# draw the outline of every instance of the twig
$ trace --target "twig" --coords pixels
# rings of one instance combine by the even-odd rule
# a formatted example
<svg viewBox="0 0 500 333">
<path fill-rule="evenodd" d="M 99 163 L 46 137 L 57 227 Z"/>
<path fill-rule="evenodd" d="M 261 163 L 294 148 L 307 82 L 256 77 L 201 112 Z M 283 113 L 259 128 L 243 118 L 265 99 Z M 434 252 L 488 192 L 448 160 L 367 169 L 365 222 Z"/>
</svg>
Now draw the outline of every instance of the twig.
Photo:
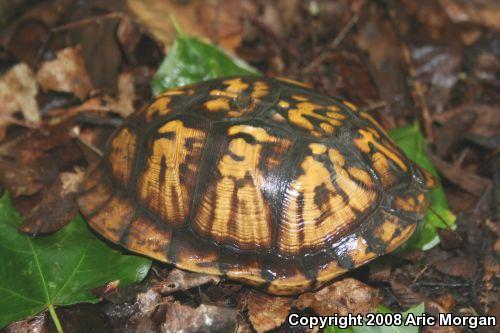
<svg viewBox="0 0 500 333">
<path fill-rule="evenodd" d="M 329 47 L 336 48 L 337 48 L 356 24 L 359 20 L 359 16 L 357 14 L 353 14 L 346 25 L 344 26 L 331 43 Z"/>
</svg>

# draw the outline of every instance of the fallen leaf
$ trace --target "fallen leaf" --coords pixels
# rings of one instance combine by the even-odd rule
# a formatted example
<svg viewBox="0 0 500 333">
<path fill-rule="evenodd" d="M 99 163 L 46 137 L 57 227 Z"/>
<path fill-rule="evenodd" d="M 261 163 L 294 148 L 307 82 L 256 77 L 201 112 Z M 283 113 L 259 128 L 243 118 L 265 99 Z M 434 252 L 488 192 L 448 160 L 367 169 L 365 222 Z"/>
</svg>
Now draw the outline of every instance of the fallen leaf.
<svg viewBox="0 0 500 333">
<path fill-rule="evenodd" d="M 239 59 L 229 56 L 222 50 L 212 45 L 193 37 L 180 36 L 176 41 L 160 66 L 152 82 L 153 95 L 156 95 L 168 88 L 176 87 L 214 78 L 235 75 L 258 75 L 257 71 Z"/>
<path fill-rule="evenodd" d="M 364 314 L 375 311 L 379 302 L 377 290 L 370 287 L 353 278 L 345 278 L 329 285 L 315 292 L 311 292 L 300 295 L 295 304 L 298 309 L 312 308 L 315 312 L 322 316 L 327 316 L 336 314 L 344 316 L 349 313 L 354 314 Z"/>
<path fill-rule="evenodd" d="M 477 196 L 481 195 L 486 191 L 491 190 L 492 186 L 492 182 L 488 179 L 471 172 L 465 170 L 456 165 L 451 164 L 443 160 L 436 156 L 431 155 L 432 161 L 436 167 L 441 173 L 445 178 L 457 185 L 464 190 L 468 192 Z"/>
<path fill-rule="evenodd" d="M 196 308 L 193 308 L 176 302 L 168 304 L 165 322 L 162 326 L 162 332 L 167 333 L 182 332 L 186 333 L 205 332 L 233 332 L 236 328 L 237 311 L 232 309 L 202 304 Z"/>
<path fill-rule="evenodd" d="M 391 279 L 390 284 L 392 292 L 394 296 L 397 300 L 401 307 L 406 308 L 411 307 L 420 303 L 423 301 L 423 296 L 418 293 L 414 291 L 407 285 L 397 281 L 395 279 Z"/>
<path fill-rule="evenodd" d="M 81 44 L 81 52 L 84 62 L 86 70 L 91 80 L 93 88 L 104 92 L 113 95 L 117 94 L 117 79 L 122 61 L 122 53 L 117 38 L 116 33 L 121 19 L 118 17 L 110 17 L 106 19 L 95 19 L 94 24 L 89 24 L 85 25 L 80 28 L 71 30 L 70 33 L 73 44 Z"/>
<path fill-rule="evenodd" d="M 189 272 L 177 269 L 173 269 L 168 275 L 165 280 L 161 281 L 156 288 L 163 294 L 167 294 L 172 293 L 178 291 L 184 291 L 196 287 L 209 283 L 218 284 L 221 278 L 217 276 L 198 273 Z"/>
<path fill-rule="evenodd" d="M 485 26 L 493 30 L 500 31 L 500 6 L 497 1 L 472 1 L 450 0 L 439 0 L 439 2 L 444 9 L 453 23 L 473 23 Z"/>
<path fill-rule="evenodd" d="M 406 72 L 406 65 L 402 56 L 400 41 L 394 27 L 382 9 L 372 2 L 368 2 L 361 14 L 358 22 L 355 37 L 356 45 L 361 49 L 369 54 L 370 63 L 371 61 L 375 81 L 380 90 L 380 94 L 382 98 L 386 103 L 389 114 L 393 116 L 399 116 L 411 114 L 413 110 L 413 101 L 412 103 L 410 92 L 406 83 L 408 79 Z"/>
<path fill-rule="evenodd" d="M 254 290 L 250 290 L 246 297 L 245 302 L 247 303 L 249 319 L 254 328 L 257 332 L 266 332 L 278 327 L 284 323 L 290 311 L 293 301 L 293 299 L 289 297 L 280 297 L 264 294 Z"/>
<path fill-rule="evenodd" d="M 0 127 L 8 121 L 4 117 L 10 115 L 11 116 L 16 112 L 21 111 L 25 120 L 28 122 L 36 124 L 40 122 L 41 118 L 36 100 L 36 96 L 38 93 L 38 86 L 36 82 L 35 75 L 26 63 L 20 63 L 10 68 L 5 74 L 0 77 L 0 113 L 3 117 L 0 118 Z"/>
<path fill-rule="evenodd" d="M 162 43 L 166 49 L 170 48 L 177 36 L 176 30 L 170 17 L 173 17 L 179 24 L 181 29 L 189 35 L 203 38 L 232 51 L 239 46 L 242 40 L 242 30 L 241 21 L 237 15 L 240 11 L 240 1 L 220 0 L 211 1 L 195 0 L 187 2 L 155 0 L 127 0 L 128 6 L 132 12 L 138 19 L 152 34 L 156 39 Z"/>
<path fill-rule="evenodd" d="M 142 280 L 148 272 L 151 260 L 141 257 L 123 255 L 109 247 L 93 235 L 81 216 L 76 217 L 67 227 L 52 235 L 34 239 L 21 234 L 17 230 L 23 218 L 12 206 L 8 195 L 4 195 L 0 200 L 0 258 L 3 266 L 0 272 L 0 327 L 4 327 L 8 323 L 34 315 L 49 308 L 54 319 L 54 306 L 68 305 L 84 302 L 94 303 L 100 301 L 91 294 L 92 288 L 117 280 L 123 285 Z"/>
<path fill-rule="evenodd" d="M 117 82 L 118 90 L 117 97 L 115 98 L 109 96 L 105 96 L 105 100 L 109 109 L 113 110 L 125 118 L 126 117 L 135 111 L 134 106 L 134 101 L 136 100 L 136 96 L 134 84 L 134 77 L 131 72 L 126 72 L 118 75 L 118 84 Z"/>
<path fill-rule="evenodd" d="M 69 223 L 70 220 L 75 216 L 78 211 L 75 200 L 75 195 L 79 185 L 83 179 L 84 173 L 82 169 L 78 169 L 73 172 L 64 172 L 59 175 L 58 179 L 54 182 L 45 190 L 45 194 L 42 198 L 29 212 L 25 217 L 25 219 L 19 230 L 22 232 L 33 235 L 44 233 L 51 233 L 57 231 Z"/>
<path fill-rule="evenodd" d="M 2 330 L 6 333 L 48 333 L 46 327 L 48 317 L 46 312 L 28 319 L 23 320 L 13 323 L 6 327 Z"/>
<path fill-rule="evenodd" d="M 83 59 L 78 48 L 66 48 L 56 52 L 56 59 L 47 61 L 43 63 L 37 73 L 37 80 L 41 88 L 45 91 L 50 91 L 72 93 L 80 99 L 83 100 L 90 92 L 92 88 L 90 80 L 86 71 Z"/>
<path fill-rule="evenodd" d="M 153 289 L 150 289 L 145 292 L 138 294 L 136 300 L 136 305 L 141 315 L 148 316 L 152 314 L 156 309 L 159 304 L 162 300 L 161 296 L 158 292 Z"/>
<path fill-rule="evenodd" d="M 473 278 L 476 274 L 478 265 L 476 259 L 469 255 L 462 255 L 460 256 L 448 258 L 445 260 L 433 262 L 432 266 L 438 271 L 445 274 L 456 277 L 460 277 L 469 280 Z"/>
</svg>

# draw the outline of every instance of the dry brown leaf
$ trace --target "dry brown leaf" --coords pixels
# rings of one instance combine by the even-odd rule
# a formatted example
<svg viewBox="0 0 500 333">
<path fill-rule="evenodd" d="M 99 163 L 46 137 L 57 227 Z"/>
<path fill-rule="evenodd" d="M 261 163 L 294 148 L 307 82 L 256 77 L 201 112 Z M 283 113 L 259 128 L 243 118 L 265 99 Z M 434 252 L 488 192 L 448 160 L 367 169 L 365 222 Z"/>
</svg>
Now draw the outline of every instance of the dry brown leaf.
<svg viewBox="0 0 500 333">
<path fill-rule="evenodd" d="M 196 308 L 194 308 L 178 303 L 170 303 L 167 308 L 167 312 L 165 322 L 162 326 L 162 332 L 166 333 L 175 332 L 191 333 L 200 332 L 234 332 L 236 328 L 237 316 L 237 311 L 232 309 L 202 304 Z"/>
<path fill-rule="evenodd" d="M 92 88 L 91 82 L 85 67 L 84 62 L 79 49 L 70 47 L 61 50 L 56 53 L 56 59 L 47 61 L 43 63 L 37 73 L 37 80 L 43 90 L 46 91 L 50 90 L 60 92 L 72 93 L 81 100 L 88 96 Z"/>
<path fill-rule="evenodd" d="M 446 260 L 438 261 L 433 263 L 433 267 L 437 270 L 443 273 L 448 275 L 457 277 L 461 277 L 465 279 L 471 279 L 475 276 L 477 269 L 477 262 L 474 257 L 465 255 L 451 258 L 447 258 Z"/>
<path fill-rule="evenodd" d="M 242 40 L 242 27 L 238 14 L 240 11 L 240 1 L 220 0 L 211 1 L 195 0 L 187 2 L 156 0 L 128 0 L 127 3 L 132 12 L 138 19 L 152 34 L 156 39 L 162 43 L 167 49 L 171 46 L 177 35 L 174 26 L 170 17 L 173 16 L 180 26 L 183 31 L 188 35 L 193 36 L 202 37 L 227 49 L 232 51 L 239 46 Z"/>
<path fill-rule="evenodd" d="M 158 286 L 158 290 L 163 294 L 167 294 L 172 293 L 178 291 L 183 291 L 209 283 L 217 284 L 221 279 L 217 276 L 209 275 L 198 273 L 188 272 L 181 270 L 177 269 L 173 269 L 169 274 L 165 280 L 160 282 Z"/>
<path fill-rule="evenodd" d="M 500 31 L 500 5 L 497 0 L 487 1 L 472 1 L 450 0 L 439 0 L 440 3 L 453 23 L 474 23 L 480 25 L 486 26 L 496 31 Z"/>
<path fill-rule="evenodd" d="M 248 311 L 250 321 L 257 332 L 266 332 L 278 327 L 284 323 L 290 311 L 293 299 L 289 297 L 278 297 L 265 294 L 251 290 L 247 295 L 246 300 Z"/>
<path fill-rule="evenodd" d="M 105 97 L 105 99 L 109 108 L 124 117 L 126 117 L 134 112 L 134 102 L 136 98 L 134 83 L 134 77 L 131 72 L 126 72 L 119 75 L 118 80 L 118 94 L 116 99 L 108 96 Z"/>
<path fill-rule="evenodd" d="M 33 207 L 25 217 L 24 223 L 20 226 L 20 231 L 34 235 L 42 233 L 51 233 L 57 231 L 66 225 L 77 213 L 77 207 L 74 198 L 74 196 L 84 176 L 84 171 L 78 168 L 73 172 L 64 172 L 60 174 L 58 179 L 45 189 L 45 193 L 37 205 Z"/>
<path fill-rule="evenodd" d="M 442 174 L 446 178 L 450 181 L 459 186 L 464 190 L 468 192 L 477 196 L 481 195 L 492 188 L 492 181 L 489 179 L 480 176 L 474 173 L 465 170 L 456 165 L 451 164 L 437 157 L 438 156 L 431 155 L 432 161 L 436 167 Z"/>
<path fill-rule="evenodd" d="M 320 315 L 327 316 L 337 314 L 346 316 L 348 313 L 355 314 L 364 314 L 375 311 L 379 302 L 377 290 L 370 287 L 353 278 L 344 278 L 315 292 L 305 293 L 298 297 L 295 305 L 298 309 L 311 308 Z"/>
<path fill-rule="evenodd" d="M 16 112 L 21 111 L 25 120 L 31 123 L 39 123 L 41 118 L 38 106 L 36 100 L 36 96 L 38 93 L 38 86 L 33 71 L 24 63 L 20 63 L 10 68 L 5 74 L 0 77 L 0 116 L 0 127 L 2 126 L 2 122 L 5 123 L 7 118 Z"/>
</svg>

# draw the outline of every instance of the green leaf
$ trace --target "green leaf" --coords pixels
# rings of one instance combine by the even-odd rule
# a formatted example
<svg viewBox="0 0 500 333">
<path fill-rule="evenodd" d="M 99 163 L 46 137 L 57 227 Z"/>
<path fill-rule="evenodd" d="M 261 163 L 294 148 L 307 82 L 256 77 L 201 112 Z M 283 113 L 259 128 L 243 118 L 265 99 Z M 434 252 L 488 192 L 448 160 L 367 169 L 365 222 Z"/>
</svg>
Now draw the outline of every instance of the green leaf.
<svg viewBox="0 0 500 333">
<path fill-rule="evenodd" d="M 196 82 L 219 77 L 238 75 L 259 75 L 258 71 L 254 69 L 240 59 L 228 55 L 216 46 L 206 43 L 196 38 L 184 36 L 182 33 L 171 48 L 168 54 L 160 66 L 153 80 L 152 84 L 153 94 L 156 95 L 169 88 L 186 85 Z"/>
<path fill-rule="evenodd" d="M 355 326 L 344 329 L 339 328 L 334 326 L 325 327 L 324 332 L 327 333 L 339 333 L 343 332 L 348 333 L 419 333 L 419 326 L 404 326 L 403 324 L 407 317 L 410 313 L 416 316 L 421 316 L 425 310 L 424 303 L 421 303 L 406 311 L 402 313 L 402 325 L 397 325 L 367 326 L 366 325 L 360 326 Z M 377 313 L 383 314 L 387 314 L 394 313 L 394 312 L 381 304 L 377 309 Z"/>
<path fill-rule="evenodd" d="M 146 276 L 152 260 L 136 256 L 123 255 L 108 246 L 92 234 L 81 216 L 77 216 L 63 229 L 52 235 L 38 237 L 34 239 L 22 234 L 17 230 L 23 219 L 11 204 L 10 198 L 6 193 L 0 200 L 0 261 L 2 265 L 0 272 L 0 328 L 10 323 L 36 314 L 48 308 L 53 316 L 55 315 L 54 306 L 67 305 L 84 302 L 94 303 L 100 301 L 90 292 L 94 288 L 119 279 L 121 286 L 142 280 Z M 58 325 L 57 317 L 53 318 Z"/>
<path fill-rule="evenodd" d="M 354 333 L 419 333 L 419 326 L 415 326 L 393 325 L 389 326 L 385 325 L 379 326 L 368 326 L 364 325 L 362 326 L 358 326 L 352 327 Z M 403 324 L 409 313 L 411 313 L 415 316 L 420 316 L 425 312 L 424 303 L 421 303 L 406 311 L 402 313 L 403 320 Z M 393 313 L 392 311 L 384 307 L 380 308 L 379 306 L 378 313 Z"/>
<path fill-rule="evenodd" d="M 405 244 L 405 248 L 418 248 L 424 250 L 428 250 L 439 243 L 439 236 L 436 230 L 448 228 L 455 223 L 456 217 L 449 209 L 444 191 L 441 185 L 439 185 L 429 192 L 430 207 L 423 222 L 410 240 Z M 413 125 L 394 129 L 388 133 L 391 137 L 405 153 L 411 159 L 439 179 L 438 173 L 426 151 L 426 143 L 417 123 Z"/>
</svg>

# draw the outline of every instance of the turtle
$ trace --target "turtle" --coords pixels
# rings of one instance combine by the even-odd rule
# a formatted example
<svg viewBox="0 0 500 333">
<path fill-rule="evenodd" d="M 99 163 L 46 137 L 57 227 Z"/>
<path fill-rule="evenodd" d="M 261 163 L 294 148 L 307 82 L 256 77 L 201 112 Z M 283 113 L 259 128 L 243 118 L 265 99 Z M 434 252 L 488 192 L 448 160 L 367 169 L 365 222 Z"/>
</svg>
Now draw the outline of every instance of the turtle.
<svg viewBox="0 0 500 333">
<path fill-rule="evenodd" d="M 298 82 L 284 79 L 255 76 L 236 76 L 209 80 L 167 90 L 156 97 L 150 104 L 128 116 L 109 140 L 101 160 L 89 169 L 77 198 L 78 207 L 92 229 L 108 240 L 134 252 L 188 271 L 222 276 L 276 295 L 292 295 L 318 289 L 343 274 L 394 250 L 408 239 L 423 219 L 429 204 L 428 193 L 436 184 L 435 178 L 413 162 L 400 150 L 374 118 L 345 99 L 319 93 Z"/>
</svg>

